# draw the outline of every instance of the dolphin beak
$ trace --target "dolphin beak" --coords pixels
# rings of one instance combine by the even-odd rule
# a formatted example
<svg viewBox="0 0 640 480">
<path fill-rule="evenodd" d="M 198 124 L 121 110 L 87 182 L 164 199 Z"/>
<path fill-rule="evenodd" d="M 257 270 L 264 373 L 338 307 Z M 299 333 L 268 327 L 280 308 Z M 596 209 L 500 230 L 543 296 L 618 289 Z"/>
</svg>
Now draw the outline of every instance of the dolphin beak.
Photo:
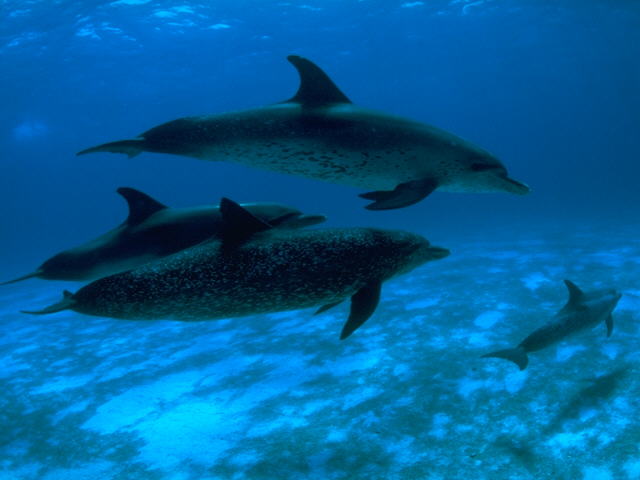
<svg viewBox="0 0 640 480">
<path fill-rule="evenodd" d="M 530 187 L 523 183 L 513 179 L 506 175 L 500 178 L 504 181 L 503 186 L 506 192 L 517 194 L 520 195 L 524 195 L 530 193 L 531 191 Z"/>
<path fill-rule="evenodd" d="M 428 248 L 428 251 L 432 259 L 436 260 L 440 259 L 445 258 L 450 255 L 450 250 L 444 248 L 432 246 Z"/>
</svg>

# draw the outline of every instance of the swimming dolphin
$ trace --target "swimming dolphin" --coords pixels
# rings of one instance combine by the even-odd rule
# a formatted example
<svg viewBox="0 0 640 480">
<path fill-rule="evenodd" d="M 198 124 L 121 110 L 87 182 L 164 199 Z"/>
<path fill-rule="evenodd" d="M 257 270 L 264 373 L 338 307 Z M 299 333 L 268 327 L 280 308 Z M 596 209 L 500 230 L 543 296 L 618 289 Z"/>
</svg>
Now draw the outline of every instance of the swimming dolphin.
<svg viewBox="0 0 640 480">
<path fill-rule="evenodd" d="M 89 315 L 135 320 L 168 319 L 190 321 L 224 318 L 321 306 L 323 311 L 351 297 L 351 311 L 340 338 L 345 339 L 372 315 L 379 301 L 382 283 L 395 276 L 409 271 L 426 262 L 447 257 L 449 250 L 431 246 L 425 238 L 412 233 L 365 228 L 344 228 L 305 230 L 282 230 L 274 229 L 231 200 L 223 199 L 220 208 L 225 224 L 223 240 L 206 242 L 134 270 L 103 278 L 85 286 L 73 294 L 66 292 L 62 301 L 42 310 L 24 313 L 47 314 L 69 309 Z"/>
<path fill-rule="evenodd" d="M 123 153 L 133 157 L 144 151 L 182 155 L 207 160 L 231 161 L 255 167 L 374 190 L 359 196 L 374 201 L 365 207 L 372 210 L 401 208 L 418 202 L 436 190 L 456 192 L 480 192 L 503 191 L 518 194 L 529 193 L 529 187 L 509 177 L 503 164 L 488 152 L 452 134 L 426 124 L 365 109 L 355 106 L 320 68 L 310 61 L 299 56 L 292 55 L 287 58 L 299 72 L 300 85 L 296 94 L 289 100 L 261 108 L 216 115 L 182 118 L 159 125 L 141 134 L 138 138 L 107 143 L 80 151 L 78 155 L 96 152 Z"/>
<path fill-rule="evenodd" d="M 223 224 L 218 206 L 201 206 L 186 208 L 169 208 L 146 194 L 132 188 L 122 187 L 116 191 L 128 202 L 129 216 L 122 224 L 97 238 L 77 247 L 58 253 L 46 261 L 32 273 L 4 283 L 0 285 L 11 283 L 34 277 L 53 280 L 90 280 L 132 269 L 150 261 L 172 254 L 222 234 Z M 305 215 L 293 208 L 273 203 L 251 203 L 242 205 L 257 217 L 279 228 L 300 228 L 320 223 L 327 219 L 320 215 Z"/>
<path fill-rule="evenodd" d="M 566 338 L 604 321 L 607 328 L 607 338 L 611 335 L 613 328 L 613 322 L 612 313 L 622 295 L 613 289 L 599 290 L 588 293 L 584 292 L 569 280 L 564 280 L 569 292 L 569 299 L 567 303 L 548 324 L 536 330 L 528 336 L 515 348 L 502 350 L 483 355 L 483 358 L 495 357 L 509 360 L 517 364 L 520 370 L 524 370 L 528 364 L 528 353 L 540 350 L 564 340 Z"/>
</svg>

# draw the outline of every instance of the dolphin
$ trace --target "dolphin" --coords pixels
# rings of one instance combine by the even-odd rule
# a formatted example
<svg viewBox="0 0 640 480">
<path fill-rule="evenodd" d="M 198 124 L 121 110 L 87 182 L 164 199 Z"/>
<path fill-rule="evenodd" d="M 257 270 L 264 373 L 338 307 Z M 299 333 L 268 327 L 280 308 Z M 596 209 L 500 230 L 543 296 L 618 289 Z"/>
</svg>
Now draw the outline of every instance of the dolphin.
<svg viewBox="0 0 640 480">
<path fill-rule="evenodd" d="M 536 330 L 524 339 L 517 347 L 493 352 L 482 356 L 484 358 L 496 357 L 509 360 L 517 364 L 521 371 L 528 366 L 528 353 L 540 350 L 560 342 L 573 335 L 604 321 L 607 329 L 607 337 L 610 337 L 613 330 L 613 322 L 612 313 L 622 295 L 613 289 L 599 290 L 587 293 L 584 292 L 569 280 L 565 280 L 569 295 L 569 299 L 565 306 L 557 313 L 551 321 L 544 326 Z"/>
<path fill-rule="evenodd" d="M 45 279 L 74 281 L 95 279 L 129 270 L 148 262 L 177 252 L 211 238 L 222 235 L 223 222 L 218 206 L 199 206 L 187 208 L 169 208 L 143 192 L 129 187 L 121 187 L 116 191 L 128 202 L 129 212 L 128 218 L 116 228 L 82 245 L 59 253 L 47 260 L 32 273 L 0 284 L 7 284 L 35 277 Z M 250 203 L 242 205 L 252 214 L 278 228 L 301 228 L 323 222 L 327 218 L 321 215 L 305 215 L 292 207 L 271 203 Z"/>
<path fill-rule="evenodd" d="M 214 161 L 230 161 L 254 167 L 372 190 L 359 196 L 374 201 L 365 207 L 371 210 L 395 209 L 415 204 L 436 190 L 455 192 L 487 192 L 502 191 L 522 195 L 531 191 L 528 186 L 509 177 L 503 164 L 490 153 L 457 136 L 429 125 L 356 106 L 347 97 L 321 69 L 309 60 L 292 54 L 287 58 L 299 73 L 300 83 L 297 93 L 289 100 L 260 108 L 223 114 L 181 118 L 154 127 L 134 139 L 111 142 L 80 151 L 78 155 L 96 152 L 122 153 L 133 157 L 144 151 L 179 155 Z"/>
<path fill-rule="evenodd" d="M 342 330 L 340 339 L 347 338 L 373 314 L 379 302 L 383 282 L 427 262 L 448 256 L 449 250 L 432 246 L 423 236 L 401 231 L 389 231 L 371 228 L 343 228 L 300 230 L 282 230 L 274 228 L 231 200 L 222 198 L 220 208 L 225 226 L 223 239 L 206 242 L 130 271 L 103 278 L 84 286 L 74 294 L 67 291 L 60 302 L 38 311 L 24 311 L 33 314 L 47 314 L 69 309 L 83 314 L 133 320 L 171 319 L 185 321 L 208 320 L 315 307 L 321 312 L 351 297 L 350 315 Z"/>
</svg>

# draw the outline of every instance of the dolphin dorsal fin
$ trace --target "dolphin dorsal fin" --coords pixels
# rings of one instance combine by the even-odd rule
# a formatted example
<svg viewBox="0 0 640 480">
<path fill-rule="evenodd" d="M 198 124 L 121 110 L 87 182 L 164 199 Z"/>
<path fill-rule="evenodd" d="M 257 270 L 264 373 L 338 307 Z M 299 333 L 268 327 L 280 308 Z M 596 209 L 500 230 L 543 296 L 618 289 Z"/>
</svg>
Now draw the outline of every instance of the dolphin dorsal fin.
<svg viewBox="0 0 640 480">
<path fill-rule="evenodd" d="M 300 79 L 300 85 L 296 94 L 284 103 L 293 102 L 299 103 L 304 106 L 320 106 L 328 104 L 343 103 L 353 103 L 340 90 L 325 72 L 308 59 L 295 55 L 291 55 L 286 58 L 297 69 Z"/>
<path fill-rule="evenodd" d="M 568 289 L 569 294 L 569 298 L 566 306 L 574 306 L 583 302 L 584 292 L 572 282 L 569 280 L 563 280 Z"/>
<path fill-rule="evenodd" d="M 223 222 L 222 240 L 225 247 L 234 247 L 246 240 L 254 234 L 272 229 L 273 226 L 257 217 L 237 203 L 227 198 L 223 197 L 220 202 L 220 211 Z"/>
<path fill-rule="evenodd" d="M 127 224 L 134 225 L 143 221 L 153 214 L 168 207 L 142 192 L 129 187 L 121 187 L 116 190 L 126 201 L 129 207 L 129 215 L 126 221 Z"/>
</svg>

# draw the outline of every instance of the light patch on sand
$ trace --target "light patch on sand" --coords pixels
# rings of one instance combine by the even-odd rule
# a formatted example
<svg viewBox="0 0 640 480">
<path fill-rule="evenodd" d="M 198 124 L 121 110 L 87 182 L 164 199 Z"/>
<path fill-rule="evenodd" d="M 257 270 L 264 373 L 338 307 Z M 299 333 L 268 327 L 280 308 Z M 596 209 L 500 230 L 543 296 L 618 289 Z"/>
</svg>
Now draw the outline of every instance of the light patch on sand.
<svg viewBox="0 0 640 480">
<path fill-rule="evenodd" d="M 96 414 L 84 423 L 81 428 L 99 431 L 103 433 L 114 433 L 118 430 L 136 425 L 145 417 L 157 411 L 162 411 L 163 406 L 174 401 L 193 390 L 195 384 L 201 380 L 203 375 L 201 371 L 193 370 L 163 377 L 153 382 L 129 389 L 123 393 L 112 398 L 97 409 Z"/>
<path fill-rule="evenodd" d="M 467 340 L 469 344 L 474 347 L 487 347 L 493 343 L 490 337 L 493 335 L 489 332 L 484 332 L 480 333 L 469 333 Z"/>
<path fill-rule="evenodd" d="M 70 389 L 78 388 L 83 386 L 90 382 L 95 377 L 92 375 L 81 375 L 79 376 L 59 376 L 44 384 L 32 390 L 32 394 L 46 394 L 64 391 Z"/>
<path fill-rule="evenodd" d="M 574 345 L 561 345 L 557 347 L 556 356 L 556 360 L 559 362 L 563 362 L 573 357 L 577 353 L 587 349 L 585 346 L 578 344 Z"/>
<path fill-rule="evenodd" d="M 406 2 L 402 4 L 401 3 L 401 8 L 412 8 L 422 6 L 424 5 L 424 2 L 420 1 L 416 1 L 412 2 Z"/>
<path fill-rule="evenodd" d="M 578 433 L 559 433 L 551 437 L 546 443 L 549 446 L 556 456 L 561 457 L 564 455 L 563 449 L 572 448 L 576 448 L 581 449 L 585 447 L 587 439 L 586 431 Z"/>
<path fill-rule="evenodd" d="M 346 395 L 342 400 L 342 411 L 348 410 L 360 404 L 365 401 L 384 393 L 384 390 L 375 387 L 369 386 L 359 387 L 354 391 Z"/>
<path fill-rule="evenodd" d="M 224 30 L 229 29 L 232 27 L 230 25 L 223 23 L 218 23 L 210 26 L 207 28 L 214 30 Z"/>
<path fill-rule="evenodd" d="M 411 371 L 412 369 L 409 365 L 405 364 L 397 364 L 393 369 L 393 375 L 397 377 L 404 377 L 406 378 Z"/>
<path fill-rule="evenodd" d="M 541 284 L 547 282 L 551 280 L 541 273 L 537 272 L 529 275 L 521 279 L 523 283 L 524 283 L 525 287 L 533 291 L 537 290 Z"/>
<path fill-rule="evenodd" d="M 76 413 L 83 411 L 91 404 L 91 400 L 85 400 L 81 401 L 76 399 L 75 403 L 71 403 L 67 408 L 61 410 L 56 413 L 54 418 L 57 423 L 62 420 L 68 415 Z"/>
<path fill-rule="evenodd" d="M 640 479 L 640 459 L 635 459 L 633 460 L 628 460 L 624 465 L 624 469 L 627 475 L 627 479 L 632 480 Z"/>
<path fill-rule="evenodd" d="M 330 429 L 327 435 L 326 440 L 328 443 L 341 443 L 345 441 L 347 437 L 347 435 L 345 431 L 344 430 Z"/>
<path fill-rule="evenodd" d="M 191 402 L 180 404 L 170 410 L 157 415 L 153 415 L 137 425 L 137 429 L 147 443 L 140 451 L 140 457 L 146 462 L 153 465 L 168 468 L 183 462 L 188 459 L 206 460 L 212 464 L 216 462 L 226 450 L 234 446 L 237 439 L 234 434 L 240 430 L 244 422 L 235 422 L 233 415 L 229 415 L 224 406 L 212 401 L 204 402 Z"/>
<path fill-rule="evenodd" d="M 474 320 L 474 324 L 479 327 L 486 329 L 490 328 L 496 324 L 504 319 L 504 313 L 497 311 L 489 311 L 481 314 Z"/>
<path fill-rule="evenodd" d="M 467 398 L 476 391 L 486 387 L 486 381 L 482 380 L 477 380 L 469 377 L 465 377 L 458 380 L 458 386 L 457 391 L 459 395 L 466 399 Z"/>
<path fill-rule="evenodd" d="M 613 478 L 612 474 L 608 469 L 601 467 L 587 467 L 583 469 L 583 480 L 612 480 Z"/>
<path fill-rule="evenodd" d="M 432 307 L 439 304 L 439 299 L 430 298 L 428 299 L 424 299 L 412 302 L 405 305 L 405 310 L 409 311 L 410 310 L 420 309 Z"/>
<path fill-rule="evenodd" d="M 612 360 L 616 358 L 618 355 L 620 351 L 619 346 L 616 344 L 606 343 L 608 344 L 603 344 L 601 348 L 602 353 Z"/>
<path fill-rule="evenodd" d="M 579 413 L 579 417 L 580 421 L 584 422 L 598 415 L 598 411 L 593 408 L 582 408 Z"/>
<path fill-rule="evenodd" d="M 370 370 L 386 356 L 385 352 L 380 350 L 374 350 L 338 358 L 330 362 L 323 363 L 323 368 L 338 377 L 347 377 L 353 372 L 361 370 Z"/>
<path fill-rule="evenodd" d="M 429 431 L 429 435 L 439 439 L 442 439 L 446 437 L 448 430 L 445 426 L 451 421 L 451 417 L 444 413 L 436 413 L 433 418 L 433 428 Z"/>
<path fill-rule="evenodd" d="M 506 375 L 505 380 L 505 389 L 510 393 L 515 393 L 521 390 L 525 383 L 529 375 L 525 369 L 524 371 L 517 371 Z"/>
</svg>

